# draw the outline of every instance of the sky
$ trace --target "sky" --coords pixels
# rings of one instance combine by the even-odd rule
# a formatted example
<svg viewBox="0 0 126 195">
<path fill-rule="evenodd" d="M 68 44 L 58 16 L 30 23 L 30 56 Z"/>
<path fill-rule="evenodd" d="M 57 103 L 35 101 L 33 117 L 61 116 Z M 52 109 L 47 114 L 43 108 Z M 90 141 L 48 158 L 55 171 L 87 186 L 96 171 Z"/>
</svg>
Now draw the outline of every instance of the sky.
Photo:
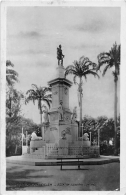
<svg viewBox="0 0 126 195">
<path fill-rule="evenodd" d="M 107 52 L 110 50 L 114 43 L 120 44 L 120 8 L 108 7 L 70 7 L 46 7 L 42 6 L 28 7 L 8 7 L 7 10 L 7 43 L 6 41 L 7 54 L 6 58 L 14 64 L 14 68 L 19 74 L 19 81 L 21 81 L 14 86 L 25 94 L 27 90 L 31 89 L 31 84 L 36 84 L 39 86 L 48 86 L 48 81 L 55 78 L 57 65 L 56 51 L 59 44 L 62 45 L 63 54 L 65 55 L 64 62 L 64 68 L 72 64 L 74 60 L 78 60 L 82 56 L 88 57 L 93 62 L 97 63 L 97 55 L 102 52 Z M 87 76 L 87 81 L 83 80 L 83 116 L 88 115 L 94 117 L 102 116 L 113 117 L 114 115 L 114 78 L 110 69 L 103 78 L 102 75 L 102 69 L 99 73 L 100 79 L 95 78 L 92 76 Z M 39 111 L 36 102 L 35 106 L 32 102 L 27 105 L 22 105 L 22 112 L 26 118 L 31 118 L 35 123 L 40 123 Z M 77 92 L 77 85 L 73 85 L 70 89 L 70 110 L 72 111 L 75 105 L 77 106 L 78 117 L 79 119 L 79 110 Z M 119 95 L 120 87 L 120 80 L 119 78 L 118 87 L 118 115 L 119 113 L 120 99 Z M 73 77 L 69 76 L 66 78 L 72 81 Z"/>
</svg>

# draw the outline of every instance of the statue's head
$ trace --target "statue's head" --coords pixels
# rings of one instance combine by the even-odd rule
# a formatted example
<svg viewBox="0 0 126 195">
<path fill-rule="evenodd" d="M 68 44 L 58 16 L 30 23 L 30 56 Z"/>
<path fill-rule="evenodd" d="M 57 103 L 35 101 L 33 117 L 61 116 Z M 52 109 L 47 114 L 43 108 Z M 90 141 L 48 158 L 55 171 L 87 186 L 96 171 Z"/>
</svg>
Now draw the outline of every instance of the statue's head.
<svg viewBox="0 0 126 195">
<path fill-rule="evenodd" d="M 61 48 L 61 45 L 59 45 L 59 48 Z"/>
</svg>

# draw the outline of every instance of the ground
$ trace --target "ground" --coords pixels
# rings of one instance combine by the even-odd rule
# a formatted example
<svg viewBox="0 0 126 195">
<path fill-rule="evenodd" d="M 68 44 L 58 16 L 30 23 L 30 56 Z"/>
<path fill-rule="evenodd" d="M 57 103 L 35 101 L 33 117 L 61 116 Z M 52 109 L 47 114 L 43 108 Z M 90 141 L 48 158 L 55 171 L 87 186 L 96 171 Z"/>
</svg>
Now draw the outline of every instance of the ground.
<svg viewBox="0 0 126 195">
<path fill-rule="evenodd" d="M 9 191 L 64 191 L 110 191 L 119 190 L 120 186 L 120 163 L 118 162 L 114 162 L 116 163 L 112 163 L 100 165 L 83 165 L 79 171 L 77 167 L 78 166 L 63 166 L 63 171 L 62 169 L 61 171 L 59 166 L 36 166 L 22 165 L 7 163 L 7 173 L 6 190 Z"/>
</svg>

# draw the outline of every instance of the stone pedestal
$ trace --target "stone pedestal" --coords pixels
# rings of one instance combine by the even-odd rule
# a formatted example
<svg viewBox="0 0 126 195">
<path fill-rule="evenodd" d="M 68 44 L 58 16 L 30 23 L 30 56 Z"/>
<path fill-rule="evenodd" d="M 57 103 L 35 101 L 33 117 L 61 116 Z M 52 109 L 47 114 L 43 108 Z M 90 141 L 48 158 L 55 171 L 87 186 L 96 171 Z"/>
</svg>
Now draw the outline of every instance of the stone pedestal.
<svg viewBox="0 0 126 195">
<path fill-rule="evenodd" d="M 46 145 L 46 142 L 42 140 L 31 140 L 30 143 L 30 148 L 33 149 L 37 148 L 41 148 Z"/>
<path fill-rule="evenodd" d="M 72 124 L 71 125 L 71 131 L 72 137 L 72 141 L 77 141 L 78 139 L 78 124 L 76 123 Z"/>
<path fill-rule="evenodd" d="M 65 129 L 67 136 L 68 140 L 71 141 L 71 114 L 72 114 L 69 108 L 69 88 L 71 87 L 72 83 L 71 81 L 67 80 L 64 76 L 64 72 L 65 70 L 63 66 L 59 65 L 56 70 L 57 72 L 56 74 L 57 78 L 48 82 L 49 86 L 53 87 L 52 88 L 52 107 L 49 112 L 50 116 L 50 134 L 49 132 L 50 138 L 50 142 L 58 143 L 60 139 L 62 136 L 62 131 L 64 131 Z"/>
<path fill-rule="evenodd" d="M 68 155 L 68 143 L 66 139 L 60 139 L 59 141 L 58 154 L 60 156 L 64 155 Z"/>
</svg>

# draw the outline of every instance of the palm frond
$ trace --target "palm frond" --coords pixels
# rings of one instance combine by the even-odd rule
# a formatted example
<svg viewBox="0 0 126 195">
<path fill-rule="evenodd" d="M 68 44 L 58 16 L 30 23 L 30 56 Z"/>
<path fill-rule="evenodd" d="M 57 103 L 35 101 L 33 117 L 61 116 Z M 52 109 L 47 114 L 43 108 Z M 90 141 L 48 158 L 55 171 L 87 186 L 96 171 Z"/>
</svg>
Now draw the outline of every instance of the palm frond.
<svg viewBox="0 0 126 195">
<path fill-rule="evenodd" d="M 51 87 L 42 87 L 41 90 L 43 94 L 46 94 L 47 92 L 51 92 Z"/>
<path fill-rule="evenodd" d="M 44 103 L 45 101 L 48 106 L 50 109 L 50 104 L 53 102 L 51 100 L 47 99 L 44 98 L 43 101 Z"/>
<path fill-rule="evenodd" d="M 12 61 L 7 60 L 6 63 L 6 81 L 8 86 L 13 86 L 15 82 L 18 82 L 18 77 L 17 79 L 18 75 L 18 74 L 15 70 L 8 68 L 9 66 L 13 67 L 14 65 L 10 62 Z"/>
<path fill-rule="evenodd" d="M 10 69 L 6 69 L 6 74 L 18 76 L 18 73 L 14 70 Z"/>
<path fill-rule="evenodd" d="M 6 60 L 6 67 L 10 66 L 13 67 L 14 67 L 14 65 L 10 60 Z"/>
<path fill-rule="evenodd" d="M 110 69 L 110 65 L 108 64 L 104 69 L 102 74 L 104 77 L 105 74 L 108 69 L 109 67 Z"/>
<path fill-rule="evenodd" d="M 116 74 L 119 75 L 120 63 L 120 49 L 121 45 L 117 45 L 117 43 L 115 42 L 112 47 L 110 51 L 108 52 L 104 52 L 98 55 L 98 65 L 97 70 L 99 70 L 102 65 L 107 65 L 103 71 L 103 76 L 104 76 L 107 70 L 112 67 L 115 66 Z"/>
<path fill-rule="evenodd" d="M 65 72 L 65 77 L 69 74 L 73 74 L 73 70 L 75 70 L 75 67 L 72 65 L 70 65 L 66 67 Z"/>
<path fill-rule="evenodd" d="M 6 81 L 8 86 L 13 86 L 15 82 L 19 82 L 18 78 L 14 75 L 6 75 Z"/>
<path fill-rule="evenodd" d="M 100 78 L 98 74 L 95 72 L 91 70 L 87 70 L 83 76 L 86 75 L 90 74 L 94 76 L 94 77 L 98 76 L 96 77 Z"/>
<path fill-rule="evenodd" d="M 26 93 L 27 95 L 28 93 L 28 96 L 25 102 L 28 103 L 29 101 L 33 101 L 34 105 L 36 100 L 38 101 L 38 110 L 39 108 L 41 115 L 42 113 L 41 114 L 42 110 L 42 102 L 46 102 L 46 103 L 50 108 L 50 105 L 52 101 L 52 94 L 50 93 L 51 91 L 51 87 L 39 87 L 35 84 L 32 84 L 33 89 L 28 90 Z"/>
<path fill-rule="evenodd" d="M 10 77 L 6 76 L 6 81 L 8 86 L 13 86 L 14 85 L 14 81 L 11 80 Z"/>
<path fill-rule="evenodd" d="M 37 98 L 33 96 L 28 96 L 25 100 L 25 104 L 30 103 L 28 102 L 33 101 L 34 105 L 35 104 L 35 100 L 37 100 Z"/>
<path fill-rule="evenodd" d="M 77 84 L 76 79 L 77 75 L 74 75 L 73 80 L 75 85 L 76 83 L 78 86 L 78 82 Z"/>
<path fill-rule="evenodd" d="M 45 95 L 44 98 L 46 99 L 50 99 L 51 101 L 52 97 L 52 94 L 47 94 L 49 95 Z"/>
<path fill-rule="evenodd" d="M 65 77 L 70 74 L 72 74 L 76 75 L 76 70 L 72 69 L 66 69 L 65 73 Z"/>
</svg>

